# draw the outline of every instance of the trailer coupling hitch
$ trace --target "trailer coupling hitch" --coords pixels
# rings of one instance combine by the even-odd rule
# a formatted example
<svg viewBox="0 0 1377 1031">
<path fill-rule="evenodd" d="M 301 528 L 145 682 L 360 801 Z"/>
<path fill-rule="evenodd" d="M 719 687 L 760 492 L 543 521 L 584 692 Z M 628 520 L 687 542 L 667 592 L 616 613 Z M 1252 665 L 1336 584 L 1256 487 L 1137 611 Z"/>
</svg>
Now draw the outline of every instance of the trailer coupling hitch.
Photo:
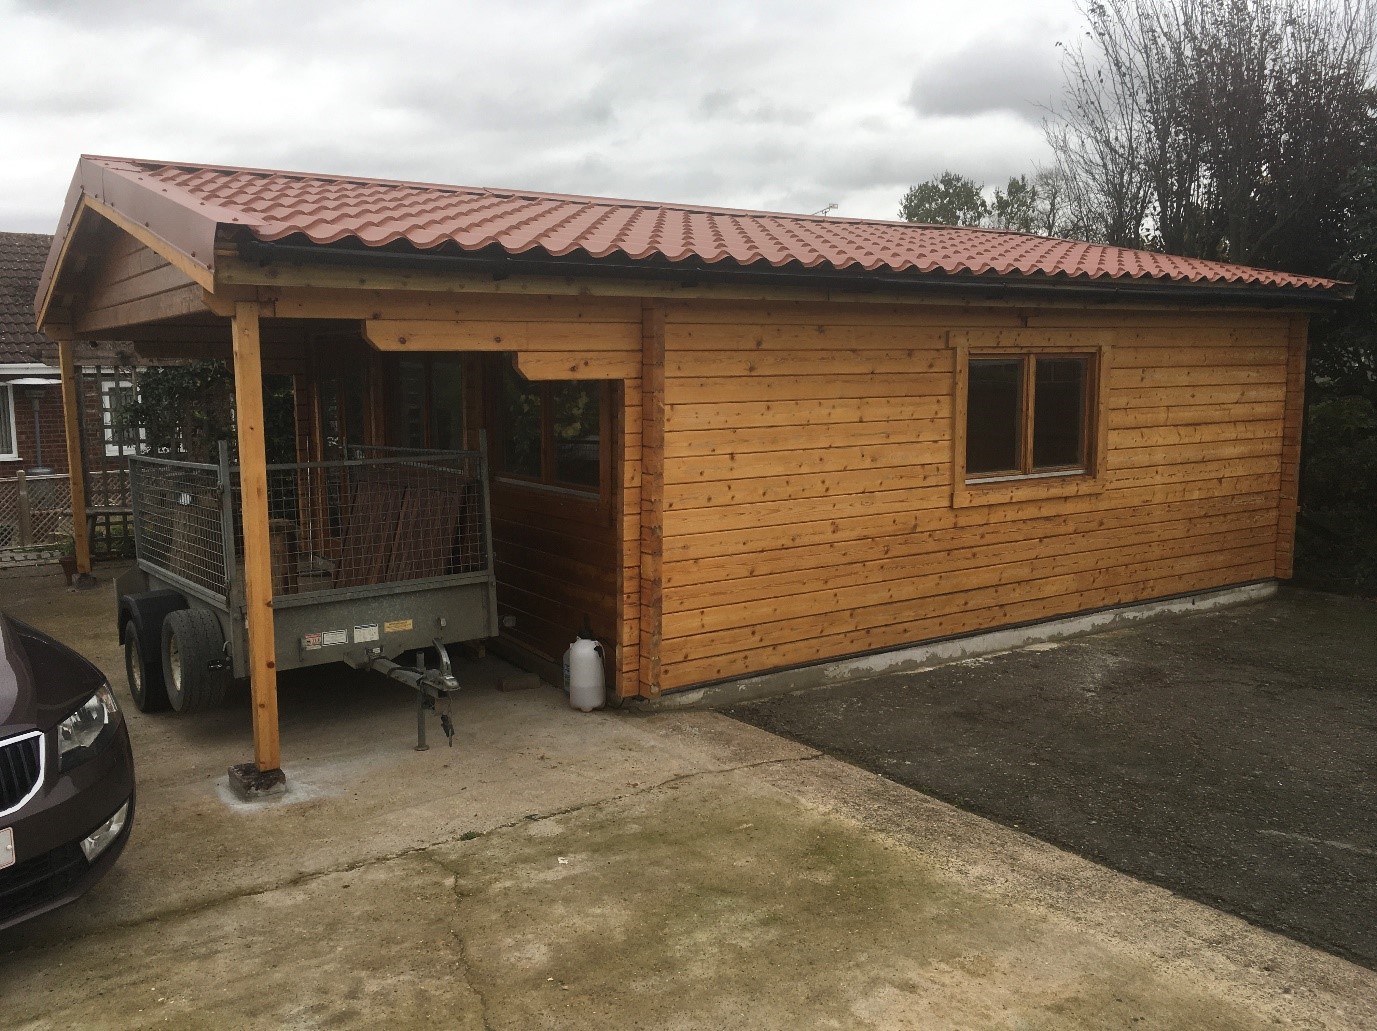
<svg viewBox="0 0 1377 1031">
<path fill-rule="evenodd" d="M 427 711 L 435 712 L 438 702 L 443 701 L 445 708 L 440 714 L 440 724 L 449 744 L 452 748 L 455 730 L 450 707 L 450 696 L 460 690 L 460 685 L 454 676 L 450 658 L 444 644 L 436 638 L 433 643 L 439 657 L 440 669 L 432 669 L 424 665 L 424 659 L 418 660 L 422 665 L 406 667 L 384 657 L 379 653 L 370 654 L 367 667 L 413 688 L 417 693 L 417 751 L 427 750 L 425 718 Z"/>
</svg>

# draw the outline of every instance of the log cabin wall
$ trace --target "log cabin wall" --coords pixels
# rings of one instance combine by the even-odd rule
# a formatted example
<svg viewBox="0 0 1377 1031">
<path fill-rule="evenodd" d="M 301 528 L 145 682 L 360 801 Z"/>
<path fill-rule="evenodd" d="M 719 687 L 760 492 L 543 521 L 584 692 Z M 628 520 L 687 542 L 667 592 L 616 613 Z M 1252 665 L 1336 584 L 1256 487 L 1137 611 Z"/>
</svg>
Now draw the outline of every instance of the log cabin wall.
<svg viewBox="0 0 1377 1031">
<path fill-rule="evenodd" d="M 680 303 L 669 306 L 665 322 L 662 532 L 659 559 L 662 618 L 658 669 L 642 669 L 643 694 L 1026 621 L 1283 575 L 1289 562 L 1289 516 L 1283 500 L 1294 478 L 1297 427 L 1304 318 L 1253 314 L 976 310 L 884 306 Z M 960 346 L 975 350 L 1030 341 L 1050 352 L 1069 339 L 1103 349 L 1103 450 L 1090 489 L 1051 484 L 1008 485 L 999 504 L 966 497 L 954 480 L 963 425 L 957 390 Z"/>
</svg>

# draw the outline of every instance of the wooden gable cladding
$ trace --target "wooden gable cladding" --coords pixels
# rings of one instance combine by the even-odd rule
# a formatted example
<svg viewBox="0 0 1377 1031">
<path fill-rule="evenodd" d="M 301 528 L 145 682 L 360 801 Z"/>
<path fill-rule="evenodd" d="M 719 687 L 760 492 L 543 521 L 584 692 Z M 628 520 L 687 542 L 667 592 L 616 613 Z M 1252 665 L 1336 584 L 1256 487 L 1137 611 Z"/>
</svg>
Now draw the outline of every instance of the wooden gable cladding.
<svg viewBox="0 0 1377 1031">
<path fill-rule="evenodd" d="M 1285 569 L 1278 512 L 1283 490 L 1283 440 L 1299 433 L 1288 422 L 1297 358 L 1288 317 L 1268 314 L 986 309 L 847 305 L 680 304 L 667 307 L 664 342 L 664 425 L 659 585 L 662 591 L 659 686 L 669 689 L 1077 611 L 1271 577 Z M 955 453 L 965 423 L 957 387 L 964 353 L 1005 348 L 1103 353 L 1095 395 L 1098 443 L 1095 491 L 1017 484 L 997 488 L 970 506 L 954 504 Z"/>
<path fill-rule="evenodd" d="M 208 312 L 204 290 L 184 272 L 146 244 L 125 232 L 113 231 L 102 235 L 106 242 L 90 259 L 84 274 L 87 278 L 79 308 L 73 312 L 73 330 L 79 335 Z"/>
</svg>

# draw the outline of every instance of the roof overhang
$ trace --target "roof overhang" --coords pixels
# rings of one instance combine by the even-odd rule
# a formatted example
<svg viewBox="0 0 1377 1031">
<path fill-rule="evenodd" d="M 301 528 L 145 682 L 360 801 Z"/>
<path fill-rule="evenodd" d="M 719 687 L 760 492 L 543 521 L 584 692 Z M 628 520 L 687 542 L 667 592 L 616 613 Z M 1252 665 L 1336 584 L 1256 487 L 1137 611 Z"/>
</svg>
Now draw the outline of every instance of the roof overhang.
<svg viewBox="0 0 1377 1031">
<path fill-rule="evenodd" d="M 1328 289 L 1085 277 L 982 274 L 961 276 L 944 273 L 891 273 L 811 267 L 621 259 L 526 253 L 514 255 L 495 247 L 474 253 L 445 248 L 423 251 L 396 245 L 380 248 L 343 244 L 323 245 L 301 240 L 261 241 L 242 228 L 237 234 L 237 252 L 244 263 L 265 268 L 318 266 L 439 273 L 446 271 L 489 276 L 498 281 L 520 277 L 563 277 L 671 284 L 687 287 L 749 284 L 825 290 L 833 295 L 906 294 L 918 299 L 1077 300 L 1095 304 L 1146 303 L 1191 306 L 1256 307 L 1325 310 L 1353 299 L 1354 285 L 1339 282 Z"/>
</svg>

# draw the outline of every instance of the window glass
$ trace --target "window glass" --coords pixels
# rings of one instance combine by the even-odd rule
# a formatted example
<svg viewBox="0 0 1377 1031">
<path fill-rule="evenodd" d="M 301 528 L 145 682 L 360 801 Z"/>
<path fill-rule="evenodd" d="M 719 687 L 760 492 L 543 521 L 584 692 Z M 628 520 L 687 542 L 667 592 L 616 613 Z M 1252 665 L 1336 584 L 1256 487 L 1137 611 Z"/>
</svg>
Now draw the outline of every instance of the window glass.
<svg viewBox="0 0 1377 1031">
<path fill-rule="evenodd" d="M 558 482 L 594 487 L 600 484 L 601 421 L 599 384 L 595 382 L 563 382 L 554 385 L 552 392 L 553 412 L 554 478 Z"/>
<path fill-rule="evenodd" d="M 396 440 L 400 446 L 414 448 L 426 448 L 425 429 L 426 375 L 424 359 L 416 357 L 402 357 L 397 366 L 397 403 L 396 410 L 399 416 L 397 427 Z"/>
<path fill-rule="evenodd" d="M 1039 358 L 1035 361 L 1035 389 L 1033 425 L 1033 469 L 1042 469 L 1085 465 L 1085 399 L 1088 360 L 1080 357 Z"/>
<path fill-rule="evenodd" d="M 966 467 L 968 473 L 985 473 L 1015 471 L 1019 469 L 1020 433 L 1022 401 L 1022 361 L 1018 359 L 972 359 L 969 363 L 967 406 L 967 444 Z"/>
<path fill-rule="evenodd" d="M 507 364 L 502 373 L 500 402 L 501 408 L 501 435 L 500 439 L 502 463 L 504 472 L 535 478 L 541 477 L 542 396 L 538 385 L 527 383 Z"/>
<path fill-rule="evenodd" d="M 458 450 L 463 448 L 463 427 L 464 404 L 462 376 L 462 366 L 456 358 L 435 358 L 432 365 L 431 384 L 431 447 L 443 450 Z"/>
<path fill-rule="evenodd" d="M 12 456 L 16 454 L 15 442 L 13 432 L 14 427 L 12 401 L 12 387 L 7 385 L 0 388 L 0 455 Z"/>
</svg>

